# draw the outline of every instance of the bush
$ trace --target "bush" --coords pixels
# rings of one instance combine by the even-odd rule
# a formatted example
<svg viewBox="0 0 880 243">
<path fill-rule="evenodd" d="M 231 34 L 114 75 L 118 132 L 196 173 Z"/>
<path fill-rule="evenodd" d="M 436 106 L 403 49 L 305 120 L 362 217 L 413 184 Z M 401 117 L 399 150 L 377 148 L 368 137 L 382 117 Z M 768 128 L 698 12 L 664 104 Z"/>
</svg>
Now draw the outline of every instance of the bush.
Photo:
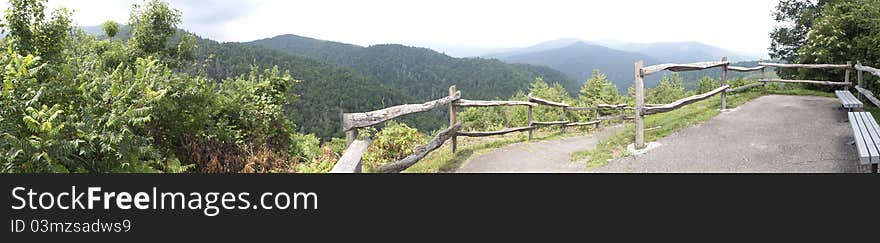
<svg viewBox="0 0 880 243">
<path fill-rule="evenodd" d="M 373 142 L 363 156 L 364 171 L 370 171 L 386 163 L 396 161 L 404 158 L 412 153 L 415 147 L 425 143 L 425 136 L 416 129 L 410 127 L 405 124 L 390 121 L 389 124 L 376 134 Z"/>
</svg>

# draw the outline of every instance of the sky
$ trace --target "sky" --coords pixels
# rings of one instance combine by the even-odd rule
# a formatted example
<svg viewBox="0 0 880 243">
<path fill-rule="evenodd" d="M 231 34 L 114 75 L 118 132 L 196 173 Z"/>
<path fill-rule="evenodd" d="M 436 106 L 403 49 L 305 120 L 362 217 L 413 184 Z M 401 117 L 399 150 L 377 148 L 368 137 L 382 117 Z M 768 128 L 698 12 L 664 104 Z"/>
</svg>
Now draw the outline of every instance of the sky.
<svg viewBox="0 0 880 243">
<path fill-rule="evenodd" d="M 220 41 L 250 41 L 285 34 L 292 34 L 365 46 L 377 44 L 397 43 L 438 48 L 478 49 L 526 47 L 550 40 L 564 38 L 575 38 L 594 41 L 647 43 L 656 42 L 696 41 L 747 54 L 765 56 L 770 42 L 768 34 L 776 23 L 770 14 L 778 0 L 569 0 L 536 0 L 530 1 L 508 0 L 249 0 L 170 0 L 171 5 L 184 13 L 181 27 L 202 36 Z M 49 0 L 50 7 L 64 6 L 75 10 L 74 18 L 80 26 L 94 26 L 110 19 L 127 24 L 131 5 L 139 0 Z"/>
</svg>

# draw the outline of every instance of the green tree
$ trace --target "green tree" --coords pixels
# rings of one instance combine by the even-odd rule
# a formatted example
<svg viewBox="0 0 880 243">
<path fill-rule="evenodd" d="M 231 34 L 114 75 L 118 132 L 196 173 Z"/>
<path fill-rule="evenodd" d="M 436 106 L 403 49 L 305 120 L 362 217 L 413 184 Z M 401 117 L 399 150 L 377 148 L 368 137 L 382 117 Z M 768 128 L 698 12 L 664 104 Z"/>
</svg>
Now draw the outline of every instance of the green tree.
<svg viewBox="0 0 880 243">
<path fill-rule="evenodd" d="M 771 35 L 773 42 L 771 49 L 771 56 L 792 63 L 831 63 L 840 64 L 849 61 L 860 61 L 867 65 L 880 65 L 880 48 L 877 47 L 880 42 L 880 1 L 876 0 L 845 1 L 839 0 L 821 0 L 817 1 L 793 0 L 786 0 L 780 2 L 775 13 L 777 19 L 784 27 L 777 28 Z M 827 80 L 840 80 L 844 71 L 834 70 L 783 69 L 778 71 L 781 77 L 788 78 Z"/>
<path fill-rule="evenodd" d="M 118 33 L 120 28 L 119 24 L 111 20 L 108 20 L 102 24 L 102 28 L 105 34 L 108 38 L 112 38 L 116 36 Z"/>
<path fill-rule="evenodd" d="M 72 20 L 70 11 L 64 8 L 60 8 L 53 11 L 50 19 L 46 19 L 45 10 L 46 0 L 9 0 L 9 7 L 6 11 L 6 17 L 4 25 L 9 32 L 7 38 L 10 42 L 13 49 L 20 54 L 40 56 L 45 61 L 51 64 L 56 64 L 62 60 L 62 55 L 69 40 Z"/>
<path fill-rule="evenodd" d="M 591 78 L 587 80 L 580 90 L 579 95 L 579 103 L 584 106 L 591 107 L 600 104 L 617 104 L 622 101 L 618 92 L 618 88 L 611 82 L 598 70 L 594 70 Z"/>
<path fill-rule="evenodd" d="M 661 80 L 658 86 L 646 90 L 646 103 L 663 104 L 672 102 L 685 97 L 689 94 L 685 89 L 682 81 L 678 73 L 674 73 L 670 76 L 664 76 Z"/>
<path fill-rule="evenodd" d="M 705 76 L 699 80 L 698 83 L 698 87 L 697 92 L 702 94 L 713 90 L 719 87 L 720 87 L 720 81 L 716 80 L 709 76 Z"/>
<path fill-rule="evenodd" d="M 798 50 L 798 62 L 803 63 L 842 63 L 859 60 L 871 65 L 880 64 L 880 25 L 880 0 L 863 0 L 861 1 L 842 1 L 825 5 L 822 16 L 817 19 L 805 38 L 805 42 Z"/>
<path fill-rule="evenodd" d="M 538 77 L 530 86 L 529 92 L 533 97 L 555 102 L 561 102 L 569 104 L 574 104 L 573 100 L 569 95 L 569 94 L 561 84 L 557 83 L 551 85 L 547 83 L 542 78 Z M 542 121 L 546 122 L 553 121 L 558 121 L 562 120 L 562 113 L 561 109 L 554 107 L 539 106 L 533 109 L 533 121 Z M 569 116 L 566 118 L 574 118 Z M 569 113 L 573 115 L 575 113 Z"/>
<path fill-rule="evenodd" d="M 140 4 L 134 4 L 130 17 L 130 24 L 132 35 L 129 41 L 142 56 L 161 54 L 167 54 L 167 44 L 169 40 L 177 31 L 177 25 L 181 23 L 181 11 L 171 8 L 168 3 L 161 0 L 147 0 Z"/>
</svg>

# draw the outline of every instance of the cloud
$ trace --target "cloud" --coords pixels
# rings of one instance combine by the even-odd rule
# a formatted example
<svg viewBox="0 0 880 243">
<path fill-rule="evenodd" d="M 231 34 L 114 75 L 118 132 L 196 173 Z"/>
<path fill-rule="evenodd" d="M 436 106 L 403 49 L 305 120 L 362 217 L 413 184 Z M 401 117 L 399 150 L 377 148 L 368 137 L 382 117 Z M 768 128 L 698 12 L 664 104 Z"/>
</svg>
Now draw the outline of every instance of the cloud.
<svg viewBox="0 0 880 243">
<path fill-rule="evenodd" d="M 181 27 L 201 36 L 221 41 L 248 41 L 283 34 L 295 34 L 362 45 L 389 43 L 430 43 L 493 47 L 514 47 L 531 45 L 548 40 L 571 37 L 592 40 L 613 39 L 632 42 L 697 41 L 743 52 L 762 53 L 769 45 L 768 33 L 775 23 L 770 13 L 778 0 L 741 0 L 734 4 L 727 0 L 677 0 L 655 1 L 629 0 L 584 0 L 580 1 L 558 0 L 524 1 L 514 0 L 369 0 L 165 0 L 184 13 Z M 74 17 L 79 25 L 97 25 L 109 19 L 127 24 L 131 5 L 143 0 L 49 0 L 50 7 L 65 6 L 75 10 Z"/>
<path fill-rule="evenodd" d="M 202 36 L 214 39 L 223 39 L 225 32 L 230 31 L 225 28 L 226 24 L 239 19 L 254 11 L 258 7 L 260 6 L 260 2 L 250 1 L 207 0 L 179 0 L 171 2 L 171 6 L 181 11 L 183 15 L 182 19 L 183 23 L 181 27 Z"/>
</svg>

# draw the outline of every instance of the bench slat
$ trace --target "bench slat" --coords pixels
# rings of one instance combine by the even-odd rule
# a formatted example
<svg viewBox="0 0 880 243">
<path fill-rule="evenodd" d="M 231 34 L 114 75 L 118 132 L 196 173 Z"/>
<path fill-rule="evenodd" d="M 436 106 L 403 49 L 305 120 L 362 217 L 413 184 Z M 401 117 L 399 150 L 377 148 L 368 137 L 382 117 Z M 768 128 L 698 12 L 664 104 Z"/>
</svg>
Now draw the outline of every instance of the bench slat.
<svg viewBox="0 0 880 243">
<path fill-rule="evenodd" d="M 878 154 L 876 146 L 874 142 L 874 139 L 871 134 L 876 132 L 871 131 L 873 127 L 865 116 L 864 112 L 860 112 L 856 114 L 859 120 L 859 125 L 862 129 L 862 135 L 864 138 L 864 143 L 870 156 L 867 160 L 869 164 L 874 162 L 878 160 L 879 155 Z"/>
<path fill-rule="evenodd" d="M 849 101 L 845 95 L 841 90 L 836 90 L 838 91 L 835 91 L 836 96 L 840 99 L 843 106 L 843 107 L 848 108 L 849 108 Z"/>
<path fill-rule="evenodd" d="M 847 96 L 841 91 L 836 91 L 836 93 L 838 97 L 841 101 L 844 107 L 849 108 L 851 104 L 851 100 L 849 100 Z"/>
<path fill-rule="evenodd" d="M 865 164 L 870 163 L 870 155 L 868 151 L 862 134 L 862 130 L 859 124 L 861 123 L 857 116 L 856 112 L 849 112 L 848 117 L 853 131 L 853 135 L 856 145 L 860 160 L 861 164 Z"/>
<path fill-rule="evenodd" d="M 844 90 L 838 90 L 836 91 L 835 92 L 836 96 L 840 99 L 842 104 L 844 108 L 863 108 L 863 103 L 856 98 L 851 92 Z"/>
<path fill-rule="evenodd" d="M 866 112 L 862 112 L 863 116 L 867 126 L 873 142 L 872 144 L 868 144 L 869 148 L 874 147 L 876 151 L 880 151 L 880 128 L 874 118 L 870 113 Z M 876 164 L 880 163 L 880 154 L 872 158 L 871 163 Z"/>
</svg>

